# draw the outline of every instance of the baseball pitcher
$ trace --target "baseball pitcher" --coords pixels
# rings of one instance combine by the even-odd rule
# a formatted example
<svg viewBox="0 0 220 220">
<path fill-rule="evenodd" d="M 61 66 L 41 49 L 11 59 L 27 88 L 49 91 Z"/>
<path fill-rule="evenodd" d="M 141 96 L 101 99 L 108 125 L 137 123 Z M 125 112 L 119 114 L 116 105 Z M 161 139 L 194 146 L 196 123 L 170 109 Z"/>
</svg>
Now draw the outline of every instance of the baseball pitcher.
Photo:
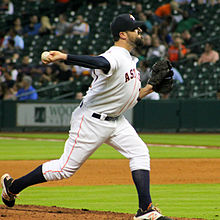
<svg viewBox="0 0 220 220">
<path fill-rule="evenodd" d="M 69 138 L 66 141 L 63 154 L 60 159 L 49 161 L 41 165 L 31 172 L 20 178 L 14 179 L 8 174 L 3 175 L 1 179 L 2 189 L 2 199 L 6 206 L 13 207 L 15 203 L 16 195 L 28 186 L 49 181 L 59 180 L 71 177 L 89 157 L 92 153 L 104 143 L 109 144 L 127 158 L 130 160 L 130 168 L 135 186 L 136 186 L 139 200 L 139 209 L 133 219 L 169 220 L 170 218 L 164 216 L 153 206 L 150 194 L 150 160 L 148 148 L 136 132 L 123 115 L 126 110 L 134 106 L 145 96 L 153 91 L 165 93 L 169 92 L 172 87 L 172 72 L 170 63 L 166 60 L 157 61 L 152 68 L 152 75 L 147 85 L 141 89 L 140 74 L 136 67 L 138 59 L 130 54 L 133 48 L 143 43 L 141 27 L 143 23 L 135 20 L 133 16 L 129 14 L 121 14 L 114 19 L 111 24 L 111 30 L 114 41 L 114 46 L 110 47 L 107 51 L 98 56 L 78 55 L 65 54 L 59 51 L 51 51 L 46 55 L 42 57 L 42 62 L 47 64 L 58 61 L 63 61 L 68 64 L 77 65 L 93 69 L 92 75 L 94 79 L 86 95 L 80 104 L 72 114 L 70 124 Z"/>
</svg>

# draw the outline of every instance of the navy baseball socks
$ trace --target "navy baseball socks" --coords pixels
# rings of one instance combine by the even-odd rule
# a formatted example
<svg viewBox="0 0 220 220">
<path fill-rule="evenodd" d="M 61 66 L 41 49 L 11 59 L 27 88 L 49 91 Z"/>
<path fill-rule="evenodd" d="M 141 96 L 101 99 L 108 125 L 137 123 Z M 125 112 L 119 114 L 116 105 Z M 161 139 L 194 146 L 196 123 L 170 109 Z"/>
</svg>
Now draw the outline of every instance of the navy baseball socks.
<svg viewBox="0 0 220 220">
<path fill-rule="evenodd" d="M 150 194 L 150 175 L 148 170 L 134 170 L 136 171 L 132 171 L 132 177 L 136 187 L 138 193 L 139 203 L 139 208 L 141 208 L 143 210 L 147 210 L 148 207 L 152 202 Z"/>
<path fill-rule="evenodd" d="M 136 215 L 135 214 L 134 220 L 171 220 L 171 219 L 167 217 L 162 215 L 157 208 L 153 206 L 150 194 L 150 175 L 148 170 L 134 170 L 136 171 L 132 171 L 132 177 L 136 187 L 138 193 L 139 203 L 139 208 Z"/>
<path fill-rule="evenodd" d="M 13 207 L 15 203 L 15 199 L 17 198 L 18 193 L 29 186 L 40 183 L 46 182 L 46 180 L 43 175 L 42 170 L 42 165 L 36 168 L 36 169 L 24 176 L 18 179 L 14 180 L 13 179 L 9 174 L 5 174 L 1 177 L 2 193 L 2 200 L 6 206 L 11 207 Z"/>
</svg>

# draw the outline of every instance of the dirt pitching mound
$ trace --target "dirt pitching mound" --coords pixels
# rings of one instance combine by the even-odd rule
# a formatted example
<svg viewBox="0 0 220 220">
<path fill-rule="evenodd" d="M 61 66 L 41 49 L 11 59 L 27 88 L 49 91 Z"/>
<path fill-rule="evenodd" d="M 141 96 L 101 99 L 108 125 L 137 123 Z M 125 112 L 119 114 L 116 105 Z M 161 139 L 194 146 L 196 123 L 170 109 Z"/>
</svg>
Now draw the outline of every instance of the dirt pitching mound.
<svg viewBox="0 0 220 220">
<path fill-rule="evenodd" d="M 62 219 L 67 220 L 130 220 L 134 219 L 132 214 L 120 213 L 101 211 L 96 211 L 73 209 L 64 208 L 56 207 L 34 206 L 30 205 L 17 205 L 12 208 L 6 208 L 5 206 L 1 205 L 0 206 L 0 219 L 15 220 L 19 219 L 26 220 L 43 220 L 41 219 L 48 220 L 58 220 Z M 174 216 L 173 220 L 187 220 L 187 218 L 175 218 Z M 198 220 L 200 219 L 195 219 Z"/>
<path fill-rule="evenodd" d="M 151 182 L 153 184 L 167 184 L 198 183 L 220 183 L 219 171 L 220 167 L 220 159 L 153 159 L 151 162 L 152 169 Z M 134 214 L 121 213 L 98 211 L 82 210 L 54 207 L 24 205 L 17 205 L 12 208 L 7 208 L 3 205 L 0 205 L 0 220 L 62 220 L 123 220 L 132 220 L 134 215 Z M 74 176 L 66 180 L 55 182 L 44 183 L 42 186 L 52 186 L 75 185 L 101 185 L 124 184 L 133 184 L 129 168 L 129 160 L 88 160 Z M 0 161 L 0 175 L 4 174 L 6 171 L 16 178 L 28 172 L 46 161 Z M 188 218 L 175 218 L 174 216 L 173 220 L 178 220 L 182 219 L 185 220 Z M 85 177 L 87 181 L 85 182 Z"/>
</svg>

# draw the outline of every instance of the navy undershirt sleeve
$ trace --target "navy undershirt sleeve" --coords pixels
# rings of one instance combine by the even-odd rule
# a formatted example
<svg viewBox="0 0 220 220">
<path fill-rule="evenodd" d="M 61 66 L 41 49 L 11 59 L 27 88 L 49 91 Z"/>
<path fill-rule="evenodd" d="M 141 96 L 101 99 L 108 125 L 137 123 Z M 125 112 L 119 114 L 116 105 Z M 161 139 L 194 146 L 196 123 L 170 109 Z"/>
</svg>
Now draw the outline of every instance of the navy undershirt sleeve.
<svg viewBox="0 0 220 220">
<path fill-rule="evenodd" d="M 105 58 L 101 56 L 97 56 L 81 55 L 76 55 L 68 54 L 67 56 L 67 60 L 65 60 L 65 63 L 71 65 L 77 65 L 82 66 L 88 68 L 95 69 L 99 69 L 103 70 L 103 72 L 107 74 L 108 73 L 110 69 L 110 65 L 109 61 Z"/>
</svg>

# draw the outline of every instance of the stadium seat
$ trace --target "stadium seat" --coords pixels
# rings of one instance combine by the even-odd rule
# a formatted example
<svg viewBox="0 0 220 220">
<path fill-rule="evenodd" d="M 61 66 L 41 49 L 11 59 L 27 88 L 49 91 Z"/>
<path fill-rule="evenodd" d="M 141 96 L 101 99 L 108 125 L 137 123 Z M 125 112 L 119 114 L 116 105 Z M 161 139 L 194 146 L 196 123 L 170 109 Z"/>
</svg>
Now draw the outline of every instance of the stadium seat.
<svg viewBox="0 0 220 220">
<path fill-rule="evenodd" d="M 109 27 L 112 17 L 117 15 L 120 13 L 133 13 L 136 8 L 132 5 L 121 6 L 117 4 L 115 0 L 109 0 L 107 5 L 98 5 L 95 7 L 83 1 L 79 8 L 76 10 L 71 7 L 72 2 L 65 12 L 69 21 L 73 22 L 77 15 L 81 14 L 90 25 L 90 35 L 86 38 L 75 36 L 71 39 L 68 35 L 58 37 L 53 34 L 41 37 L 37 35 L 33 37 L 31 36 L 24 37 L 25 47 L 21 56 L 25 55 L 29 55 L 33 64 L 37 64 L 40 62 L 39 55 L 43 50 L 53 50 L 57 49 L 61 50 L 66 49 L 69 53 L 82 54 L 89 54 L 98 55 L 104 51 L 113 44 L 113 43 Z M 187 60 L 179 64 L 178 68 L 184 80 L 184 85 L 176 85 L 172 94 L 172 97 L 179 98 L 186 98 L 192 95 L 203 93 L 207 87 L 207 92 L 217 89 L 220 83 L 220 61 L 213 65 L 205 64 L 200 66 L 194 65 L 194 63 Z M 202 53 L 206 41 L 210 40 L 214 42 L 217 51 L 220 52 L 220 3 L 211 8 L 207 3 L 199 5 L 196 0 L 190 2 L 190 12 L 192 12 L 192 16 L 198 18 L 203 25 L 203 29 L 194 31 L 191 33 L 196 39 Z M 44 14 L 49 16 L 53 24 L 58 23 L 58 15 L 55 15 L 55 0 L 44 1 L 44 4 L 40 4 L 39 1 L 29 1 L 21 0 L 17 1 L 13 0 L 14 8 L 17 16 L 22 17 L 22 23 L 27 25 L 29 14 L 37 14 L 39 17 Z M 154 11 L 157 7 L 165 3 L 170 2 L 170 0 L 161 1 L 145 0 L 140 0 L 143 6 L 143 10 L 150 10 Z M 0 29 L 6 30 L 16 16 L 7 16 L 0 15 Z M 83 83 L 87 86 L 89 81 L 82 78 L 80 82 L 75 82 L 78 89 L 83 88 Z M 57 94 L 61 92 L 59 88 Z"/>
</svg>

